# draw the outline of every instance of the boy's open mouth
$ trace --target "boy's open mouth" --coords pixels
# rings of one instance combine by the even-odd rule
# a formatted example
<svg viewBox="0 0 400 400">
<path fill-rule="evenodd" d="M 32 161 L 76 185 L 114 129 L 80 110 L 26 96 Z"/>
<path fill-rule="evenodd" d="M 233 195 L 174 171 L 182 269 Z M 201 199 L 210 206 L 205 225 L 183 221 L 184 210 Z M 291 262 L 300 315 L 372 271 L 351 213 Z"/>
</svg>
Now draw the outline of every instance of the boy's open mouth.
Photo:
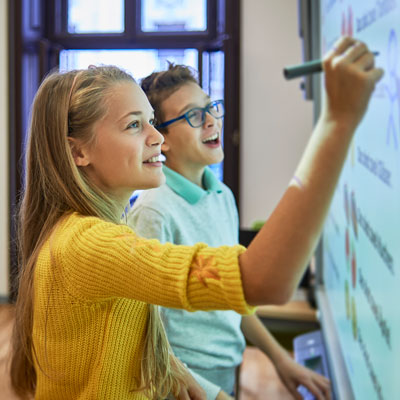
<svg viewBox="0 0 400 400">
<path fill-rule="evenodd" d="M 219 142 L 219 135 L 220 134 L 216 133 L 211 136 L 203 140 L 202 139 L 202 143 L 207 144 L 218 144 Z"/>
</svg>

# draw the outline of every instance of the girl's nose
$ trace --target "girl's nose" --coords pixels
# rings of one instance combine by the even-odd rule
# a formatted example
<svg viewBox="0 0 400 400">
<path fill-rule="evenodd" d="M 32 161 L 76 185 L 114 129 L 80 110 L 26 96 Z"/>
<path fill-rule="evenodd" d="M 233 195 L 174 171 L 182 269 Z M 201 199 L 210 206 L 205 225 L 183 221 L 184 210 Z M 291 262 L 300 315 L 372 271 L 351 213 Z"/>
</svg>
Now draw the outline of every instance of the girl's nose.
<svg viewBox="0 0 400 400">
<path fill-rule="evenodd" d="M 150 133 L 148 137 L 148 145 L 151 146 L 155 146 L 163 144 L 164 140 L 164 136 L 152 125 L 150 125 L 151 132 Z"/>
</svg>

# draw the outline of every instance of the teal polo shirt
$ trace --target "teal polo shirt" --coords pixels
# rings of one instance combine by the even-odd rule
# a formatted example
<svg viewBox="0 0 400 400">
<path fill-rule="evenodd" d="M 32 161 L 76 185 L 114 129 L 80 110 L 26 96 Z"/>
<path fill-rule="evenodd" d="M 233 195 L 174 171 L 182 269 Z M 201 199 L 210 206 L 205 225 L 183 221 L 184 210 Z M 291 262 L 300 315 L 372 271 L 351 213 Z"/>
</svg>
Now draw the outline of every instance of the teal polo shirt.
<svg viewBox="0 0 400 400">
<path fill-rule="evenodd" d="M 166 184 L 176 193 L 185 199 L 189 204 L 196 204 L 202 197 L 211 192 L 222 193 L 222 186 L 220 182 L 209 168 L 205 168 L 202 180 L 203 188 L 200 187 L 173 170 L 163 165 L 163 171 L 166 177 Z"/>
</svg>

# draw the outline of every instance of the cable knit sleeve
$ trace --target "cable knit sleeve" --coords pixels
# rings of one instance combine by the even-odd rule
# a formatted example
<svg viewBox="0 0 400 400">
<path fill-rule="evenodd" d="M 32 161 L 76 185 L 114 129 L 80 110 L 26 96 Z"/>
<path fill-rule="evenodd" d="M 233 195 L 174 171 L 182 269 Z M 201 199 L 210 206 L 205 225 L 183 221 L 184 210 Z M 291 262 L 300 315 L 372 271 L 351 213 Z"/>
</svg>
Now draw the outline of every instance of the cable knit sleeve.
<svg viewBox="0 0 400 400">
<path fill-rule="evenodd" d="M 202 243 L 192 246 L 162 244 L 157 240 L 139 238 L 128 226 L 109 223 L 93 217 L 83 217 L 73 214 L 60 223 L 50 240 L 51 257 L 60 268 L 61 277 L 71 295 L 85 301 L 96 301 L 109 298 L 124 297 L 172 308 L 183 308 L 190 311 L 200 310 L 231 309 L 243 314 L 251 312 L 255 309 L 248 305 L 244 299 L 238 262 L 238 257 L 245 249 L 241 246 L 211 248 Z"/>
</svg>

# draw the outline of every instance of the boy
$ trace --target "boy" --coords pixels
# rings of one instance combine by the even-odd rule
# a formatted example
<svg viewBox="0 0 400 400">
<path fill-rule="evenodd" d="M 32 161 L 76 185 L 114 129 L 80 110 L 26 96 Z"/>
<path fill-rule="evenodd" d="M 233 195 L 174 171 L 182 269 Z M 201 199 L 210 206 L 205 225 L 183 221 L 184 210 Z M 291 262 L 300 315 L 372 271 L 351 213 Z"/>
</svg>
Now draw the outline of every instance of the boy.
<svg viewBox="0 0 400 400">
<path fill-rule="evenodd" d="M 162 151 L 166 158 L 164 170 L 167 180 L 165 185 L 142 193 L 129 213 L 128 223 L 139 235 L 177 244 L 192 245 L 197 242 L 204 242 L 211 246 L 233 245 L 238 243 L 238 214 L 233 195 L 228 187 L 217 180 L 208 166 L 222 161 L 224 156 L 221 141 L 222 119 L 224 115 L 223 100 L 212 101 L 202 90 L 189 67 L 170 65 L 167 71 L 152 74 L 142 81 L 142 88 L 147 95 L 155 111 L 156 120 L 161 122 L 157 127 L 164 136 Z M 283 382 L 295 398 L 302 399 L 297 390 L 298 385 L 303 384 L 320 399 L 329 391 L 329 383 L 327 379 L 295 363 L 287 353 L 274 339 L 255 315 L 243 317 L 233 311 L 189 312 L 181 310 L 163 308 L 161 311 L 170 343 L 176 356 L 186 363 L 207 394 L 208 399 L 230 399 L 235 387 L 235 370 L 240 365 L 245 347 L 245 338 L 264 352 L 273 362 Z M 207 273 L 213 275 L 214 271 L 207 266 L 207 258 L 197 266 L 199 271 L 208 269 Z"/>
</svg>

